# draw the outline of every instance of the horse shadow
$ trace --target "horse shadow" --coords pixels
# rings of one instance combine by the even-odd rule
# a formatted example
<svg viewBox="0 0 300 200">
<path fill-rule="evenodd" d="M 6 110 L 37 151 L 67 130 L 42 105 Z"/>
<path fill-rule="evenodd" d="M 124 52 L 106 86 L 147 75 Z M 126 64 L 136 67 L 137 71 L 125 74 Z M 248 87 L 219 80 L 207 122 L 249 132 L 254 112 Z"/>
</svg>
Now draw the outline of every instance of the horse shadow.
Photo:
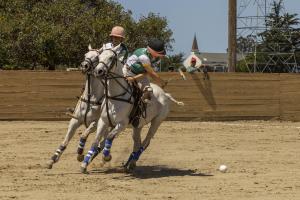
<svg viewBox="0 0 300 200">
<path fill-rule="evenodd" d="M 124 172 L 124 170 L 122 170 L 122 167 L 116 168 L 110 168 L 98 170 L 93 170 L 92 173 L 102 173 L 107 174 L 122 173 L 126 173 L 128 177 L 140 179 L 147 179 L 160 178 L 169 177 L 186 176 L 190 176 L 209 177 L 214 175 L 210 174 L 202 173 L 196 170 L 172 168 L 167 166 L 158 165 L 156 166 L 138 166 L 132 171 L 128 172 Z"/>
</svg>

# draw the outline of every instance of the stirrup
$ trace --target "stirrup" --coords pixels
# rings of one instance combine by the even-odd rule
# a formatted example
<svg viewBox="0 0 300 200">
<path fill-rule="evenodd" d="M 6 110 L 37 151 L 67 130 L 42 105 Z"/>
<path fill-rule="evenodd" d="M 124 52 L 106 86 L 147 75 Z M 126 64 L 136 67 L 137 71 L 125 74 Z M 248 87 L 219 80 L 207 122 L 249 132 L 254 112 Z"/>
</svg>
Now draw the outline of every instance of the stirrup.
<svg viewBox="0 0 300 200">
<path fill-rule="evenodd" d="M 145 98 L 147 99 L 142 99 L 142 102 L 146 104 L 150 103 L 151 99 Z"/>
</svg>

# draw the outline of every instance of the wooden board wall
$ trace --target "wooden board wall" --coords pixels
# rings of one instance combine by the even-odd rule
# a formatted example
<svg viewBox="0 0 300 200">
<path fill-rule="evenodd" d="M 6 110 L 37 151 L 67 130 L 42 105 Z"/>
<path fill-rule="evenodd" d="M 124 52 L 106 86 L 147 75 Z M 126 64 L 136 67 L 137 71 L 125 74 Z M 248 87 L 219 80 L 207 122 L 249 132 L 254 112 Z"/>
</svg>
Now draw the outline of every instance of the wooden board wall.
<svg viewBox="0 0 300 200">
<path fill-rule="evenodd" d="M 249 119 L 273 119 L 279 117 L 279 103 L 280 93 L 278 89 L 280 83 L 278 75 L 254 74 L 241 74 L 215 73 L 209 75 L 209 80 L 204 80 L 202 74 L 198 75 L 187 75 L 187 81 L 183 81 L 171 82 L 166 89 L 176 97 L 185 102 L 186 106 L 182 108 L 174 108 L 170 114 L 170 118 L 180 118 L 182 117 L 193 118 L 201 120 L 226 120 Z"/>
<path fill-rule="evenodd" d="M 186 74 L 187 80 L 182 80 L 178 73 L 161 73 L 162 78 L 170 81 L 165 90 L 178 100 L 184 102 L 186 106 L 182 107 L 173 104 L 168 120 L 219 120 L 276 119 L 300 121 L 300 93 L 299 89 L 300 81 L 300 74 L 262 74 L 232 73 L 211 73 L 208 80 L 204 80 L 202 74 L 194 75 Z M 67 107 L 74 107 L 77 102 L 76 96 L 80 95 L 84 80 L 84 76 L 79 72 L 43 72 L 21 71 L 0 71 L 0 120 L 63 120 L 70 119 L 64 114 Z"/>
<path fill-rule="evenodd" d="M 280 74 L 280 83 L 281 81 L 280 88 L 280 116 L 282 120 L 296 121 L 300 121 L 300 74 Z"/>
<path fill-rule="evenodd" d="M 0 71 L 0 119 L 5 120 L 20 120 L 24 119 L 33 120 L 63 120 L 69 118 L 64 114 L 67 107 L 74 107 L 77 101 L 76 96 L 79 96 L 84 82 L 84 76 L 77 72 L 41 72 L 19 71 Z"/>
</svg>

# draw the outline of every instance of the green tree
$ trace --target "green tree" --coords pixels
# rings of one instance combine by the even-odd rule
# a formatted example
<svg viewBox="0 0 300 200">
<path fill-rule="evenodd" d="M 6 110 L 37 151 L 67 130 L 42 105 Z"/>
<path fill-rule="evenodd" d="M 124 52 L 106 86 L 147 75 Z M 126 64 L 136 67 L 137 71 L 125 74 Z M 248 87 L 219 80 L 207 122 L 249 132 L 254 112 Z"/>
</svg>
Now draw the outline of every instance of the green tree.
<svg viewBox="0 0 300 200">
<path fill-rule="evenodd" d="M 134 29 L 129 29 L 129 40 L 128 38 L 129 49 L 132 50 L 136 48 L 144 47 L 147 45 L 147 41 L 151 38 L 157 38 L 164 41 L 168 50 L 172 50 L 172 48 L 171 44 L 175 40 L 171 38 L 173 33 L 168 27 L 168 23 L 166 18 L 153 13 L 149 13 L 148 16 L 142 16 L 133 28 Z"/>
<path fill-rule="evenodd" d="M 253 52 L 255 47 L 256 39 L 255 41 L 255 36 L 251 35 L 246 36 L 248 37 L 241 37 L 241 35 L 238 39 L 237 37 L 237 51 L 240 52 L 246 53 L 249 52 Z"/>
<path fill-rule="evenodd" d="M 161 65 L 161 71 L 168 71 L 169 68 L 172 67 L 175 69 L 173 70 L 178 70 L 179 68 L 183 66 L 184 57 L 184 53 L 177 53 L 179 54 L 175 54 L 167 57 L 163 59 L 162 58 Z"/>
<path fill-rule="evenodd" d="M 0 66 L 17 66 L 22 68 L 33 69 L 38 66 L 42 66 L 48 69 L 55 69 L 57 65 L 73 66 L 77 66 L 81 61 L 89 43 L 94 47 L 100 47 L 103 43 L 108 42 L 111 28 L 115 25 L 121 25 L 125 27 L 127 34 L 126 42 L 131 50 L 146 46 L 147 40 L 151 37 L 156 37 L 165 41 L 169 50 L 172 50 L 172 32 L 168 27 L 167 19 L 156 14 L 150 13 L 146 16 L 143 16 L 137 21 L 133 19 L 131 11 L 127 11 L 119 4 L 113 1 L 105 0 L 62 0 L 58 1 L 54 0 L 1 0 L 0 5 Z"/>
<path fill-rule="evenodd" d="M 275 51 L 282 52 L 293 51 L 296 45 L 299 44 L 299 39 L 300 29 L 295 27 L 299 24 L 299 18 L 297 18 L 297 14 L 282 13 L 283 9 L 283 0 L 281 0 L 278 2 L 274 1 L 272 5 L 272 11 L 266 19 L 267 30 L 258 35 L 262 37 L 263 42 L 260 46 L 261 49 L 265 51 Z"/>
<path fill-rule="evenodd" d="M 262 42 L 256 46 L 256 50 L 257 54 L 254 53 L 249 53 L 246 57 L 246 59 L 239 62 L 238 65 L 238 71 L 248 71 L 248 68 L 253 69 L 255 61 L 257 63 L 256 67 L 257 71 L 262 71 L 266 65 L 266 63 L 270 61 L 270 56 L 272 61 L 273 66 L 271 67 L 270 72 L 287 72 L 291 69 L 285 67 L 286 63 L 294 62 L 293 57 L 290 55 L 295 53 L 300 59 L 298 53 L 300 50 L 300 39 L 299 18 L 297 18 L 297 14 L 283 13 L 283 0 L 277 1 L 273 1 L 272 6 L 272 12 L 267 16 L 266 21 L 266 30 L 257 35 L 262 41 Z M 247 37 L 238 39 L 238 46 L 243 53 L 248 51 L 244 51 L 249 49 L 256 43 L 252 39 L 252 35 Z M 254 52 L 253 46 L 252 48 L 252 52 Z M 298 58 L 298 65 L 300 60 Z"/>
</svg>

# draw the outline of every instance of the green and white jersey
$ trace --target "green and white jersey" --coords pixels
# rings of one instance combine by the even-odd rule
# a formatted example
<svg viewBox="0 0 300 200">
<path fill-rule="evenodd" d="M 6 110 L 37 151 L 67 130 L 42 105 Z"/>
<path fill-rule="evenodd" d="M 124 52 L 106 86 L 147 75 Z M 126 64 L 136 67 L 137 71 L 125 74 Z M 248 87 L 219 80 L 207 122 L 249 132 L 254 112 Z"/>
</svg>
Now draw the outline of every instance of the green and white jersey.
<svg viewBox="0 0 300 200">
<path fill-rule="evenodd" d="M 151 66 L 151 61 L 150 57 L 151 57 L 148 51 L 147 52 L 147 48 L 142 48 L 135 50 L 132 55 L 128 58 L 126 64 L 130 67 L 132 72 L 136 74 L 146 73 L 145 72 L 144 66 Z"/>
</svg>

